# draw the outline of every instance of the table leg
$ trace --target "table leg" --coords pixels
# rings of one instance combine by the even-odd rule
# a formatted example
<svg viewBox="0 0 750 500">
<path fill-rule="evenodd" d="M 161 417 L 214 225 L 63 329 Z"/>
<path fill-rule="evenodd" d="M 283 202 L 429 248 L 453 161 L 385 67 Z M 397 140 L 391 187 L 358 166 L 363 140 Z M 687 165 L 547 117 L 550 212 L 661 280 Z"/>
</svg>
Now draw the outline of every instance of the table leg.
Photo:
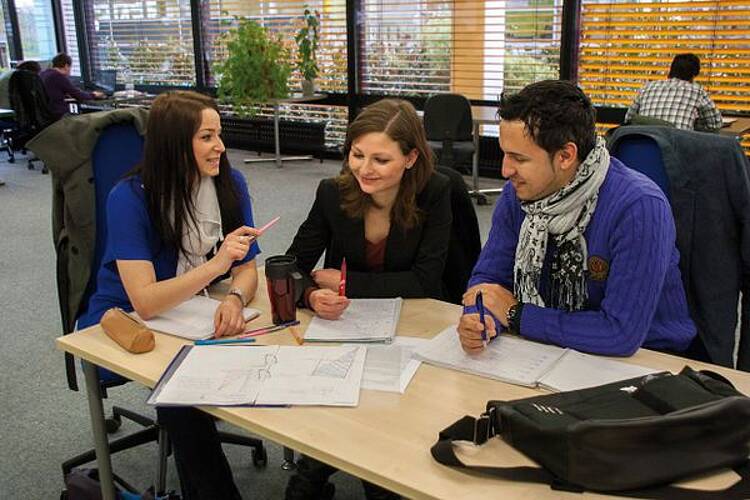
<svg viewBox="0 0 750 500">
<path fill-rule="evenodd" d="M 97 370 L 96 366 L 86 361 L 83 361 L 83 369 L 85 377 L 90 416 L 93 432 L 95 450 L 103 500 L 115 500 L 115 493 L 109 445 L 105 428 L 105 420 Z"/>
<path fill-rule="evenodd" d="M 472 173 L 473 193 L 479 193 L 478 182 L 478 172 L 479 150 L 479 140 L 480 126 L 479 122 L 474 121 L 473 124 L 473 139 L 474 151 L 472 159 Z"/>
<path fill-rule="evenodd" d="M 280 152 L 279 127 L 279 118 L 280 113 L 279 104 L 275 102 L 274 107 L 274 132 L 275 154 L 275 160 L 277 168 L 282 168 L 282 160 Z"/>
</svg>

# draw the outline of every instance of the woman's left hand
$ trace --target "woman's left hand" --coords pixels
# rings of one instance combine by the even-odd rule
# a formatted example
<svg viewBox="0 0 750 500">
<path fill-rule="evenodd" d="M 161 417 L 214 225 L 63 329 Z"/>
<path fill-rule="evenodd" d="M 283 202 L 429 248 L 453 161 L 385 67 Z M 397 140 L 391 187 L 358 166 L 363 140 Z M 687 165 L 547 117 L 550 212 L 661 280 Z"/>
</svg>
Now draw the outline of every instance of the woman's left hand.
<svg viewBox="0 0 750 500">
<path fill-rule="evenodd" d="M 243 308 L 237 295 L 227 295 L 217 308 L 214 317 L 215 337 L 229 336 L 239 334 L 243 332 L 245 327 L 245 321 L 243 315 Z"/>
<path fill-rule="evenodd" d="M 338 293 L 341 278 L 341 271 L 337 269 L 327 269 L 329 268 L 317 270 L 312 272 L 312 277 L 318 287 L 328 289 Z"/>
</svg>

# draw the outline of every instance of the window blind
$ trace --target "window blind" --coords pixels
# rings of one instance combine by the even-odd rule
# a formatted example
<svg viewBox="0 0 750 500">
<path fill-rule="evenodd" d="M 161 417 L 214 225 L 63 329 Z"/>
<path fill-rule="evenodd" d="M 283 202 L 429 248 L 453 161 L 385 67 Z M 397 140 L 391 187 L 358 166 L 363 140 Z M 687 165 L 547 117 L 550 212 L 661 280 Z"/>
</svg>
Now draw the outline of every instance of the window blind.
<svg viewBox="0 0 750 500">
<path fill-rule="evenodd" d="M 701 72 L 696 81 L 705 87 L 722 112 L 750 112 L 750 1 L 743 0 L 643 2 L 600 0 L 583 0 L 582 12 L 579 69 L 579 82 L 595 103 L 608 106 L 629 106 L 639 88 L 648 81 L 666 78 L 674 55 L 687 52 L 695 53 L 701 60 Z"/>
<path fill-rule="evenodd" d="M 130 79 L 139 84 L 195 85 L 194 52 L 190 4 L 190 0 L 88 0 L 86 25 L 88 30 L 92 69 L 95 73 L 97 69 L 116 69 L 118 83 L 126 83 Z"/>
<path fill-rule="evenodd" d="M 248 2 L 244 0 L 208 0 L 204 5 L 203 27 L 208 85 L 216 85 L 215 76 L 212 70 L 214 63 L 224 57 L 225 50 L 222 35 L 237 24 L 236 17 L 254 20 L 274 34 L 279 34 L 288 47 L 291 61 L 296 60 L 296 44 L 293 38 L 302 25 L 305 7 L 319 12 L 319 33 L 320 39 L 317 54 L 317 63 L 321 71 L 316 80 L 316 89 L 331 93 L 347 93 L 346 22 L 346 0 L 321 0 L 311 1 L 291 0 Z M 280 109 L 281 119 L 296 120 L 321 121 L 326 124 L 326 146 L 335 147 L 342 143 L 347 124 L 347 111 L 346 107 L 324 106 L 313 104 L 282 105 Z M 301 74 L 295 69 L 290 79 L 289 86 L 290 93 L 301 93 Z M 272 116 L 271 106 L 264 106 L 257 112 L 262 116 Z"/>
<path fill-rule="evenodd" d="M 65 47 L 66 53 L 72 58 L 71 74 L 77 76 L 81 75 L 79 54 L 74 12 L 72 0 L 60 0 L 62 16 L 62 28 L 64 33 Z"/>
<path fill-rule="evenodd" d="M 362 50 L 362 67 L 361 92 L 366 94 L 427 95 L 443 92 L 456 92 L 474 99 L 497 100 L 503 91 L 515 92 L 530 82 L 558 77 L 562 13 L 562 0 L 404 0 L 362 0 L 360 43 Z"/>
</svg>

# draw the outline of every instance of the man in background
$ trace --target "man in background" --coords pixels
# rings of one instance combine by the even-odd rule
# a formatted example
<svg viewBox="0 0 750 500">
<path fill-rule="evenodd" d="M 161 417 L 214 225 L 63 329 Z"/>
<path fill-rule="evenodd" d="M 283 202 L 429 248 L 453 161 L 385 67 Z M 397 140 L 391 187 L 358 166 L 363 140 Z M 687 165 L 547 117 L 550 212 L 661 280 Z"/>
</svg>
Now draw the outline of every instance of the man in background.
<svg viewBox="0 0 750 500">
<path fill-rule="evenodd" d="M 693 81 L 700 71 L 700 60 L 693 53 L 678 54 L 673 60 L 667 80 L 649 82 L 641 88 L 626 114 L 624 123 L 629 125 L 637 117 L 645 117 L 657 119 L 672 123 L 677 129 L 707 131 L 718 131 L 722 126 L 722 119 L 720 113 L 706 91 L 698 84 Z"/>
<path fill-rule="evenodd" d="M 72 64 L 72 60 L 70 56 L 64 53 L 59 53 L 52 60 L 52 67 L 41 72 L 40 76 L 44 84 L 47 94 L 49 102 L 49 108 L 55 120 L 59 119 L 69 112 L 69 107 L 65 97 L 73 98 L 79 101 L 83 101 L 96 99 L 105 97 L 103 93 L 98 91 L 90 92 L 83 91 L 73 85 L 69 78 Z"/>
</svg>

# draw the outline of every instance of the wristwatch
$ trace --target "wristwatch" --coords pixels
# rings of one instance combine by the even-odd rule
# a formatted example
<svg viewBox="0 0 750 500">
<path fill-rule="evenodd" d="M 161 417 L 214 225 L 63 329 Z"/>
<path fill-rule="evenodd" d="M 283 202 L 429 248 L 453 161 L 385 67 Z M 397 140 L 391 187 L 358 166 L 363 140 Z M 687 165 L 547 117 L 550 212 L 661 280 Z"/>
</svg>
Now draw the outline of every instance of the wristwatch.
<svg viewBox="0 0 750 500">
<path fill-rule="evenodd" d="M 232 295 L 233 295 L 237 296 L 240 300 L 243 307 L 246 306 L 247 302 L 244 292 L 239 288 L 232 288 L 227 292 L 227 296 Z"/>
<path fill-rule="evenodd" d="M 520 334 L 520 329 L 521 315 L 523 303 L 519 302 L 510 307 L 507 312 L 506 317 L 509 332 L 516 334 Z"/>
</svg>

